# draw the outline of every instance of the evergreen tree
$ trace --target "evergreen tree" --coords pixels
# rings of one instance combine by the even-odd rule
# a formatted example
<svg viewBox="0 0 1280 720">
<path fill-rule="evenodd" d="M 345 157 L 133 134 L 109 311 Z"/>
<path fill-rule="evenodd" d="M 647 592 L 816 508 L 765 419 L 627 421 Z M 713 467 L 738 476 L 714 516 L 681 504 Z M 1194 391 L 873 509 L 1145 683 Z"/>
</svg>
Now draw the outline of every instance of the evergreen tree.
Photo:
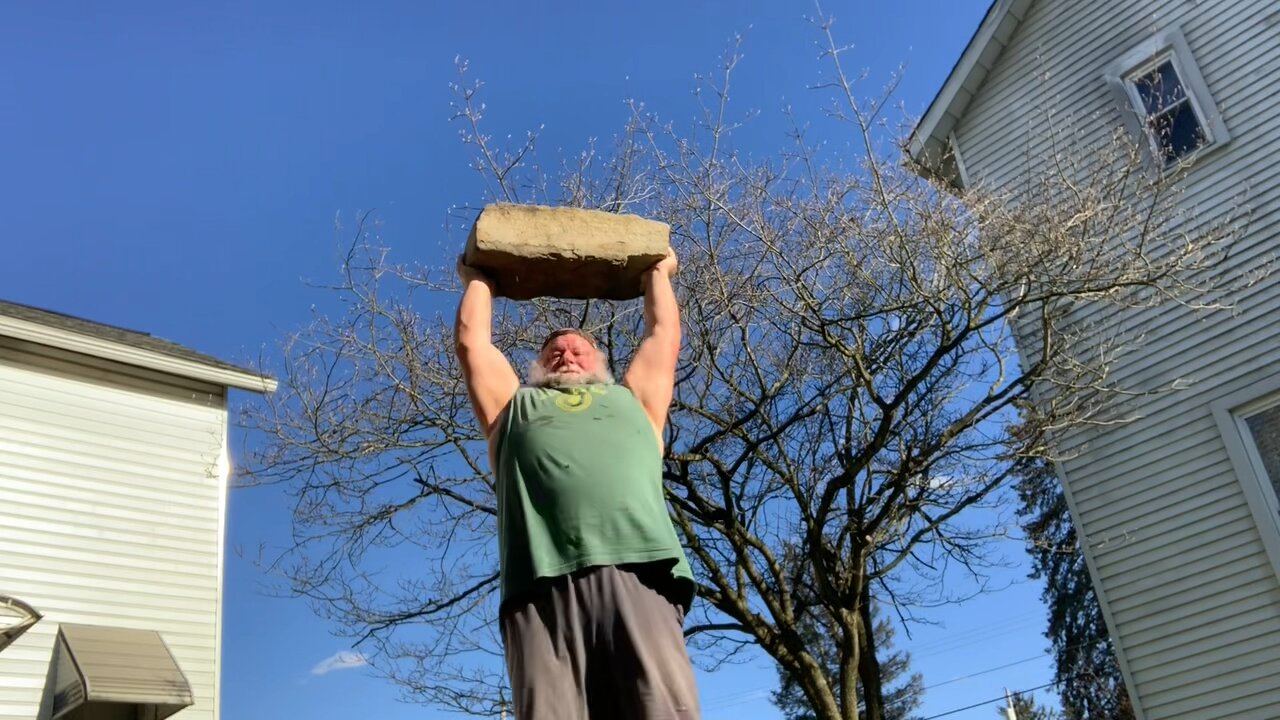
<svg viewBox="0 0 1280 720">
<path fill-rule="evenodd" d="M 1016 693 L 1011 697 L 1017 720 L 1063 720 L 1063 716 L 1055 710 L 1038 705 L 1035 701 L 1033 696 L 1027 693 Z M 1000 718 L 1007 718 L 1005 702 L 997 705 L 997 713 Z"/>
<path fill-rule="evenodd" d="M 1049 625 L 1045 635 L 1051 640 L 1055 659 L 1055 680 L 1061 697 L 1065 720 L 1131 720 L 1134 716 L 1118 663 L 1087 568 L 1063 492 L 1051 467 L 1043 460 L 1025 462 L 1019 470 L 1017 488 L 1021 503 L 1022 527 L 1028 538 L 1028 552 L 1032 558 L 1031 578 L 1044 579 L 1046 584 L 1042 596 L 1049 610 Z"/>
</svg>

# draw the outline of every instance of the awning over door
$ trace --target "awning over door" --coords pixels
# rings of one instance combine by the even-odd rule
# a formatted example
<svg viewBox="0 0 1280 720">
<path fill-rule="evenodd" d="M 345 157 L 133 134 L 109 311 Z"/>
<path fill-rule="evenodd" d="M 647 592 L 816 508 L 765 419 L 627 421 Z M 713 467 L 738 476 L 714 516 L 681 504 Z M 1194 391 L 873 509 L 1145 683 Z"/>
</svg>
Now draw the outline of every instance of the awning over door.
<svg viewBox="0 0 1280 720">
<path fill-rule="evenodd" d="M 166 718 L 193 703 L 193 695 L 188 682 L 160 635 L 155 631 L 80 625 L 64 624 L 60 626 L 54 657 L 55 667 L 55 694 L 51 716 L 56 720 L 81 707 L 102 704 L 142 706 L 153 712 L 157 720 Z"/>
</svg>

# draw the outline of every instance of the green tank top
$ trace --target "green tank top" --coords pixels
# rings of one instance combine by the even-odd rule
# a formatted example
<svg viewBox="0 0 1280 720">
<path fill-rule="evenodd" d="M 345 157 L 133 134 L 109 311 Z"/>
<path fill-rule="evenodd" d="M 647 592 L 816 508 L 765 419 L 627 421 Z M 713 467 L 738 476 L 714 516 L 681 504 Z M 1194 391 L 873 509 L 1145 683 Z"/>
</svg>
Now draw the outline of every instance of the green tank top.
<svg viewBox="0 0 1280 720">
<path fill-rule="evenodd" d="M 520 388 L 514 397 L 496 436 L 495 450 L 501 589 L 503 601 L 527 592 L 537 579 L 561 576 L 586 567 L 671 560 L 673 577 L 691 579 L 692 574 L 668 514 L 661 475 L 661 456 L 654 430 L 636 397 L 622 385 L 586 385 L 567 388 Z M 678 583 L 688 589 L 685 607 L 692 598 L 692 583 Z"/>
</svg>

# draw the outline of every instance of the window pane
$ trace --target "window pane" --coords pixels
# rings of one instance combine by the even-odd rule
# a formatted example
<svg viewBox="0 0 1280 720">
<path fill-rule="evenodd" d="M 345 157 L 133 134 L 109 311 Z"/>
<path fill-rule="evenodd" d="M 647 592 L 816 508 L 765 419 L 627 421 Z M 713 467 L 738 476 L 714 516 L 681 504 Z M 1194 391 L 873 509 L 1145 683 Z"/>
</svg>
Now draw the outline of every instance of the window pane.
<svg viewBox="0 0 1280 720">
<path fill-rule="evenodd" d="M 1159 144 L 1166 163 L 1173 162 L 1193 151 L 1204 143 L 1206 139 L 1200 123 L 1189 101 L 1180 104 L 1151 119 L 1151 129 Z"/>
<path fill-rule="evenodd" d="M 1273 488 L 1280 499 L 1280 406 L 1275 406 L 1249 417 L 1245 421 L 1249 429 Z"/>
<path fill-rule="evenodd" d="M 1151 71 L 1135 79 L 1134 83 L 1143 102 L 1148 115 L 1154 115 L 1170 107 L 1186 97 L 1185 91 L 1171 60 L 1166 60 Z"/>
</svg>

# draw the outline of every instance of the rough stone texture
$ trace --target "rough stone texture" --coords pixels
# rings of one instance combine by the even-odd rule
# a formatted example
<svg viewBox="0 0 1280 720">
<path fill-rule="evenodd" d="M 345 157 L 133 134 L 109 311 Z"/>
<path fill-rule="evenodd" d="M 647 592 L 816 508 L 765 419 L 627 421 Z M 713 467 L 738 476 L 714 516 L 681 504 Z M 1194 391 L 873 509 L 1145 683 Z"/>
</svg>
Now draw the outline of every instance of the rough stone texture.
<svg viewBox="0 0 1280 720">
<path fill-rule="evenodd" d="M 463 261 L 492 277 L 497 295 L 518 300 L 547 296 L 576 299 L 598 298 L 624 300 L 643 295 L 642 273 L 663 257 L 669 246 L 669 226 L 633 215 L 621 215 L 602 211 L 513 204 L 496 204 L 484 208 L 471 231 Z"/>
</svg>

